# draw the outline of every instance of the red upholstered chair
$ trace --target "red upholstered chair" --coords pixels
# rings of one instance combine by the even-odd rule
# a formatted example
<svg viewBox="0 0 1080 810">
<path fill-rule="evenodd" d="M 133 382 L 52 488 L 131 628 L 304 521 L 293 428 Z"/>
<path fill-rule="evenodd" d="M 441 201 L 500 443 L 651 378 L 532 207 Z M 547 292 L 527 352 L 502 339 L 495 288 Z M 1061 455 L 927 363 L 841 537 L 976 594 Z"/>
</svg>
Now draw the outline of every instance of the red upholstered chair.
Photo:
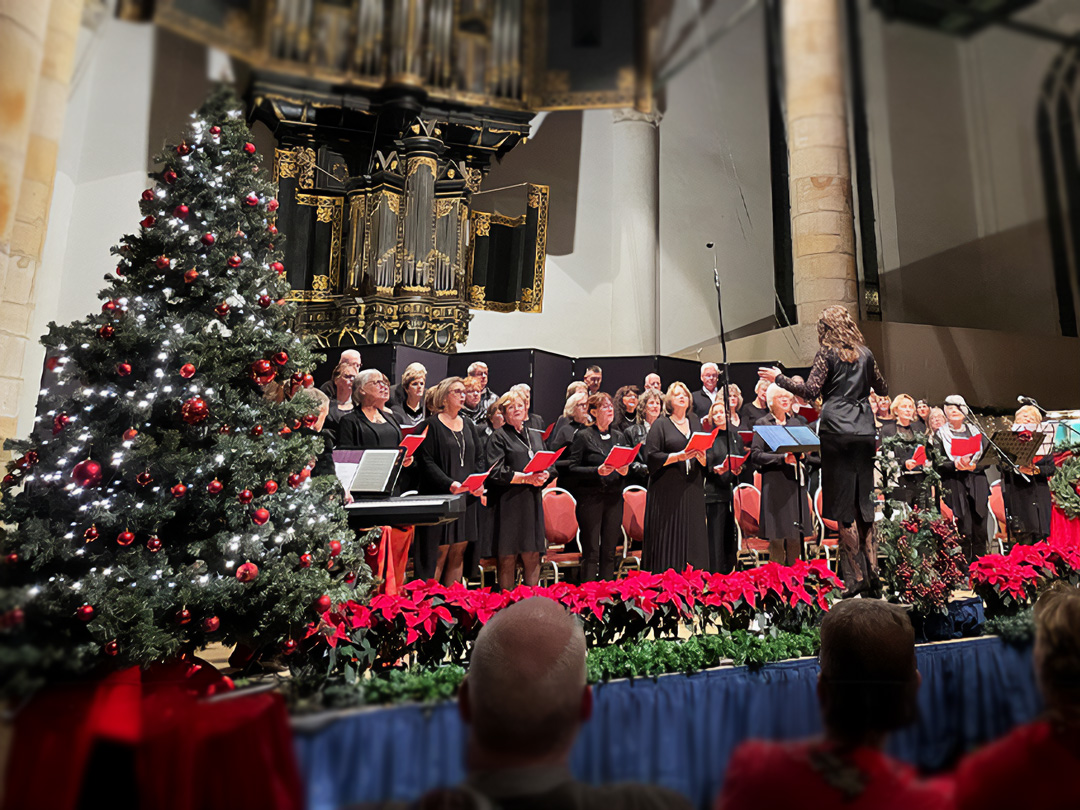
<svg viewBox="0 0 1080 810">
<path fill-rule="evenodd" d="M 996 522 L 996 529 L 993 538 L 996 542 L 1000 553 L 1005 554 L 1004 542 L 1007 538 L 1006 513 L 1003 498 L 1002 483 L 999 479 L 991 485 L 988 502 L 989 510 Z"/>
<path fill-rule="evenodd" d="M 558 487 L 550 487 L 543 490 L 542 496 L 547 547 L 541 572 L 541 581 L 558 582 L 560 568 L 580 566 L 582 559 L 579 538 L 579 529 L 576 517 L 576 501 L 570 493 Z"/>
<path fill-rule="evenodd" d="M 753 476 L 753 485 L 758 491 L 760 493 L 762 486 L 762 476 L 760 471 L 754 471 Z"/>
<path fill-rule="evenodd" d="M 814 495 L 814 510 L 820 529 L 820 542 L 821 550 L 830 566 L 836 569 L 838 554 L 838 533 L 839 525 L 837 521 L 823 518 L 822 514 L 823 502 L 823 496 L 820 486 Z"/>
<path fill-rule="evenodd" d="M 768 541 L 758 538 L 760 507 L 760 492 L 757 488 L 747 484 L 740 484 L 733 492 L 733 506 L 736 528 L 739 540 L 739 558 L 748 559 L 756 566 L 768 560 Z"/>
<path fill-rule="evenodd" d="M 623 577 L 630 569 L 639 568 L 644 534 L 644 519 L 647 496 L 647 489 L 638 485 L 630 485 L 623 489 L 623 511 L 622 528 L 624 540 L 622 548 L 623 556 L 619 563 L 616 574 L 617 578 Z"/>
</svg>

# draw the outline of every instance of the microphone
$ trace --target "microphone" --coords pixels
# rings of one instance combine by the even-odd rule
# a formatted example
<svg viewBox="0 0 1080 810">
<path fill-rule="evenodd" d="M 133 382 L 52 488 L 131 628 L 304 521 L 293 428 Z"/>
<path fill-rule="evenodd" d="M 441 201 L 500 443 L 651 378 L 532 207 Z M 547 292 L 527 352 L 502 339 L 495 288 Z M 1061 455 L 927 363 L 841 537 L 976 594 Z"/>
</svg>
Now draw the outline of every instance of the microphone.
<svg viewBox="0 0 1080 810">
<path fill-rule="evenodd" d="M 713 249 L 714 247 L 714 242 L 710 242 L 712 241 L 706 243 L 706 248 L 709 249 Z"/>
</svg>

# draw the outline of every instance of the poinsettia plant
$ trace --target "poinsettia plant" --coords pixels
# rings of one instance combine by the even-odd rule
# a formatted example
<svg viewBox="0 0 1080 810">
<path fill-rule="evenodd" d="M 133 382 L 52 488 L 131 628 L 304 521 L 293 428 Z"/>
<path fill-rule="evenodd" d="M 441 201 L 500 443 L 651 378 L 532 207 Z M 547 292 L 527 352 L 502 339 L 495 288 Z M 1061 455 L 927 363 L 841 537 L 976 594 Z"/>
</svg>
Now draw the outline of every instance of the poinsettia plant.
<svg viewBox="0 0 1080 810">
<path fill-rule="evenodd" d="M 1002 616 L 1015 615 L 1033 604 L 1040 591 L 1053 580 L 1066 579 L 1076 586 L 1080 580 L 1080 550 L 1053 539 L 1031 545 L 1016 545 L 1006 554 L 985 555 L 971 564 L 970 571 L 971 588 L 983 599 L 988 616 Z"/>
</svg>

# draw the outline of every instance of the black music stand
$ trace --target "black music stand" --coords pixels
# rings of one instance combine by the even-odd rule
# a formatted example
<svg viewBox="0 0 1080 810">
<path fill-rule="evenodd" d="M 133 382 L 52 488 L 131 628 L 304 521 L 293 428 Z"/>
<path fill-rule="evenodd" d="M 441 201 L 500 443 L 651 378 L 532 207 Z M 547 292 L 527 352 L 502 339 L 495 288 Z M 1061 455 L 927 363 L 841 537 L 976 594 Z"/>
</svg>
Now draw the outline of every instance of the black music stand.
<svg viewBox="0 0 1080 810">
<path fill-rule="evenodd" d="M 820 440 L 816 433 L 807 426 L 797 425 L 791 426 L 765 425 L 753 427 L 754 432 L 761 436 L 763 440 L 773 453 L 794 454 L 796 461 L 797 496 L 799 511 L 797 528 L 799 540 L 800 556 L 805 559 L 804 511 L 806 498 L 809 493 L 805 491 L 806 483 L 802 463 L 802 456 L 807 453 L 820 451 Z"/>
</svg>

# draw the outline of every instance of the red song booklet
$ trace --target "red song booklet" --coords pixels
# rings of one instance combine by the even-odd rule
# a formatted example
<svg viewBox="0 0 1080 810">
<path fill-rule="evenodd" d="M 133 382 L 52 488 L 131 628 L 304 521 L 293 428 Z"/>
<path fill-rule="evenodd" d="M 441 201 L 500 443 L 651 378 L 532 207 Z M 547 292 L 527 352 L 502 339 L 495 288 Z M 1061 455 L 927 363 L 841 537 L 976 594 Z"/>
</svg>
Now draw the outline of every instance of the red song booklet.
<svg viewBox="0 0 1080 810">
<path fill-rule="evenodd" d="M 925 445 L 919 445 L 914 452 L 912 459 L 917 465 L 923 465 L 927 459 Z"/>
<path fill-rule="evenodd" d="M 975 436 L 964 438 L 952 438 L 950 444 L 950 456 L 959 457 L 976 454 L 981 450 L 982 442 L 982 435 L 975 435 Z"/>
<path fill-rule="evenodd" d="M 412 457 L 418 447 L 422 444 L 426 437 L 427 433 L 426 427 L 421 433 L 408 435 L 404 436 L 399 446 L 406 448 L 406 458 Z"/>
<path fill-rule="evenodd" d="M 529 474 L 544 471 L 551 467 L 558 459 L 562 454 L 566 448 L 565 447 L 555 451 L 538 451 L 533 457 L 523 471 L 524 473 Z"/>
<path fill-rule="evenodd" d="M 620 446 L 618 445 L 612 448 L 603 464 L 617 468 L 622 467 L 632 462 L 636 457 L 641 444 L 639 443 L 633 447 Z"/>
<path fill-rule="evenodd" d="M 741 468 L 751 456 L 749 451 L 742 457 L 728 455 L 721 464 L 717 465 L 714 470 L 719 473 L 725 473 L 729 471 L 734 474 L 738 474 Z"/>
<path fill-rule="evenodd" d="M 692 452 L 699 450 L 705 451 L 711 448 L 719 431 L 719 427 L 709 433 L 703 432 L 696 432 L 692 434 L 684 451 Z"/>
</svg>

